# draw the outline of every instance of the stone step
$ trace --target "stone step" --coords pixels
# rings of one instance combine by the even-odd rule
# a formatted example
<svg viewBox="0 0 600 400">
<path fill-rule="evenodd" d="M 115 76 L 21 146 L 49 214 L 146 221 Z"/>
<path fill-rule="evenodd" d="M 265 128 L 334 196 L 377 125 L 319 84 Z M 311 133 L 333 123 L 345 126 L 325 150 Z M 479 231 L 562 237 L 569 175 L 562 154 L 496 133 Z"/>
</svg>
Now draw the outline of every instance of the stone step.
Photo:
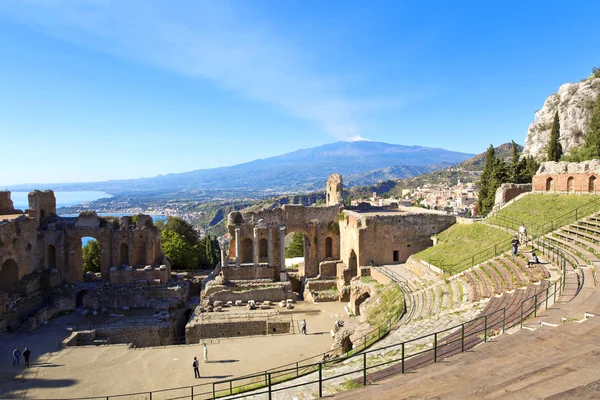
<svg viewBox="0 0 600 400">
<path fill-rule="evenodd" d="M 563 228 L 556 232 L 554 234 L 562 238 L 569 240 L 588 251 L 595 260 L 591 258 L 592 262 L 598 260 L 598 256 L 600 253 L 600 246 L 579 233 L 575 231 L 574 232 L 568 231 Z"/>
<path fill-rule="evenodd" d="M 490 282 L 492 286 L 492 290 L 494 294 L 499 294 L 503 293 L 506 289 L 506 285 L 503 281 L 503 278 L 492 268 L 488 265 L 484 263 L 478 267 L 482 270 Z"/>
<path fill-rule="evenodd" d="M 490 298 L 493 294 L 492 288 L 490 283 L 486 275 L 478 268 L 474 268 L 473 267 L 472 272 L 478 281 L 479 281 L 481 289 L 482 289 L 481 294 L 482 298 Z"/>
<path fill-rule="evenodd" d="M 487 266 L 489 269 L 493 270 L 495 274 L 501 277 L 501 281 L 503 286 L 506 290 L 513 290 L 515 287 L 515 279 L 506 268 L 503 268 L 497 264 L 497 262 L 493 259 L 488 261 Z"/>
<path fill-rule="evenodd" d="M 501 256 L 496 259 L 501 267 L 505 268 L 514 278 L 516 282 L 516 287 L 521 287 L 529 285 L 529 280 L 519 267 L 514 264 L 511 260 L 513 256 Z"/>
<path fill-rule="evenodd" d="M 564 238 L 556 237 L 552 235 L 545 236 L 545 238 L 557 246 L 563 248 L 570 250 L 570 253 L 576 260 L 580 265 L 587 265 L 591 262 L 590 258 L 595 258 L 595 256 L 588 251 L 565 239 Z"/>
<path fill-rule="evenodd" d="M 463 276 L 467 279 L 469 296 L 469 300 L 476 302 L 480 301 L 482 298 L 482 289 L 480 284 L 478 280 L 471 271 L 465 271 Z"/>
</svg>

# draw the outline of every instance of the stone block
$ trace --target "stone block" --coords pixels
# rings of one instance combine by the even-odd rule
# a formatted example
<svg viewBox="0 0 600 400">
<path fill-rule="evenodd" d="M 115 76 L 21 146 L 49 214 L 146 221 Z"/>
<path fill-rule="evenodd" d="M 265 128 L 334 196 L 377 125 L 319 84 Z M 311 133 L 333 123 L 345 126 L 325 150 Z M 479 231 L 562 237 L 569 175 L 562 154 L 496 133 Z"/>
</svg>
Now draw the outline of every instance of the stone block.
<svg viewBox="0 0 600 400">
<path fill-rule="evenodd" d="M 165 265 L 160 265 L 159 268 L 159 270 L 163 271 L 167 270 L 167 266 Z"/>
<path fill-rule="evenodd" d="M 226 305 L 229 307 L 233 306 L 233 301 L 227 301 Z"/>
<path fill-rule="evenodd" d="M 241 300 L 236 300 L 235 303 L 236 306 L 243 306 L 243 301 Z"/>
</svg>

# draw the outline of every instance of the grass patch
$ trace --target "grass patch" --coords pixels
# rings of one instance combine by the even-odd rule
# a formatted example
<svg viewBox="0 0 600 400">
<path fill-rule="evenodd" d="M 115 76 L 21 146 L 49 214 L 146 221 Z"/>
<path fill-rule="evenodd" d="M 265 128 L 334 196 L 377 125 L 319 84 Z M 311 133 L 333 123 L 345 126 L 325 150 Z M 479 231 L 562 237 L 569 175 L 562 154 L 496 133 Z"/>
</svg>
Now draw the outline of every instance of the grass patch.
<svg viewBox="0 0 600 400">
<path fill-rule="evenodd" d="M 375 279 L 370 276 L 361 276 L 360 278 L 361 282 L 366 283 L 372 283 L 376 284 L 378 283 Z"/>
<path fill-rule="evenodd" d="M 596 199 L 596 196 L 578 195 L 563 195 L 533 194 L 524 197 L 504 208 L 486 220 L 490 223 L 503 226 L 511 225 L 500 217 L 505 217 L 513 220 L 518 224 L 523 223 L 526 225 L 529 236 L 540 233 L 538 231 L 542 224 L 562 216 L 573 210 L 582 206 Z M 600 210 L 600 201 L 593 207 L 588 207 L 582 212 L 578 211 L 577 215 L 578 219 Z M 508 226 L 516 230 L 519 226 Z"/>
<path fill-rule="evenodd" d="M 438 244 L 414 255 L 413 257 L 419 260 L 423 260 L 431 263 L 449 272 L 450 267 L 482 251 L 491 247 L 495 244 L 504 241 L 509 244 L 513 236 L 507 232 L 482 224 L 474 223 L 466 225 L 456 224 L 437 235 L 438 240 Z M 451 271 L 454 273 L 461 271 Z"/>
<path fill-rule="evenodd" d="M 398 286 L 394 284 L 388 284 L 379 288 L 379 301 L 370 307 L 367 312 L 367 321 L 372 327 L 376 327 L 380 326 L 391 319 L 394 315 L 398 315 L 402 311 L 404 304 L 404 300 L 402 292 Z"/>
<path fill-rule="evenodd" d="M 363 386 L 362 383 L 358 382 L 357 380 L 351 379 L 346 378 L 342 384 L 340 386 L 343 391 L 345 391 L 359 388 Z"/>
</svg>

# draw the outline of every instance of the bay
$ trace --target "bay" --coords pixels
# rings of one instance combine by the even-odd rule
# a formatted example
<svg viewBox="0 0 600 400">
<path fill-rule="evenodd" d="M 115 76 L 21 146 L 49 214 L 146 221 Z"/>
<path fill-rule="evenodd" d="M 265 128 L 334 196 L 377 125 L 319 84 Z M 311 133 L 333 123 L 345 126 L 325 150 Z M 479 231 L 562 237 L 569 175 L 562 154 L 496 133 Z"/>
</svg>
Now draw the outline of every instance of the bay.
<svg viewBox="0 0 600 400">
<path fill-rule="evenodd" d="M 113 195 L 100 191 L 59 191 L 54 192 L 56 200 L 56 208 L 72 206 L 84 203 L 86 203 L 103 198 L 111 198 Z M 11 192 L 11 198 L 14 204 L 15 209 L 25 210 L 29 207 L 28 200 L 28 192 Z"/>
</svg>

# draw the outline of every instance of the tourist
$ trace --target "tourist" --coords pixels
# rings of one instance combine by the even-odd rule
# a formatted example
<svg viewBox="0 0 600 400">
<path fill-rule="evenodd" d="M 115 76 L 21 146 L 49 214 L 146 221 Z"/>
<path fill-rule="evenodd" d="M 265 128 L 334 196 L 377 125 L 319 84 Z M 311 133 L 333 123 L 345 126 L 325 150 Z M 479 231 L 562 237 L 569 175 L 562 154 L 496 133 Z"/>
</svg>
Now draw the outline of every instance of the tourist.
<svg viewBox="0 0 600 400">
<path fill-rule="evenodd" d="M 194 357 L 193 366 L 195 378 L 200 378 L 199 365 L 199 361 L 198 363 L 197 357 Z"/>
<path fill-rule="evenodd" d="M 23 354 L 25 365 L 28 369 L 30 367 L 30 363 L 29 363 L 31 352 L 28 348 L 29 347 L 25 347 L 23 353 Z"/>
<path fill-rule="evenodd" d="M 303 319 L 300 324 L 301 328 L 301 333 L 305 335 L 307 334 L 307 328 L 305 319 Z"/>
<path fill-rule="evenodd" d="M 203 354 L 205 364 L 207 361 L 208 363 L 208 351 L 206 343 L 203 343 Z"/>
<path fill-rule="evenodd" d="M 17 365 L 19 364 L 19 360 L 21 355 L 21 352 L 17 346 L 13 352 L 13 366 Z"/>
<path fill-rule="evenodd" d="M 531 264 L 538 264 L 539 262 L 539 260 L 535 252 L 533 250 L 532 255 L 532 259 L 528 260 L 528 268 L 532 267 L 531 266 Z"/>
<path fill-rule="evenodd" d="M 518 251 L 518 247 L 520 243 L 517 237 L 515 236 L 511 243 L 512 245 L 512 255 L 515 256 L 516 256 Z"/>
<path fill-rule="evenodd" d="M 519 229 L 520 241 L 526 244 L 527 242 L 527 233 L 526 228 L 524 223 L 522 223 Z"/>
</svg>

